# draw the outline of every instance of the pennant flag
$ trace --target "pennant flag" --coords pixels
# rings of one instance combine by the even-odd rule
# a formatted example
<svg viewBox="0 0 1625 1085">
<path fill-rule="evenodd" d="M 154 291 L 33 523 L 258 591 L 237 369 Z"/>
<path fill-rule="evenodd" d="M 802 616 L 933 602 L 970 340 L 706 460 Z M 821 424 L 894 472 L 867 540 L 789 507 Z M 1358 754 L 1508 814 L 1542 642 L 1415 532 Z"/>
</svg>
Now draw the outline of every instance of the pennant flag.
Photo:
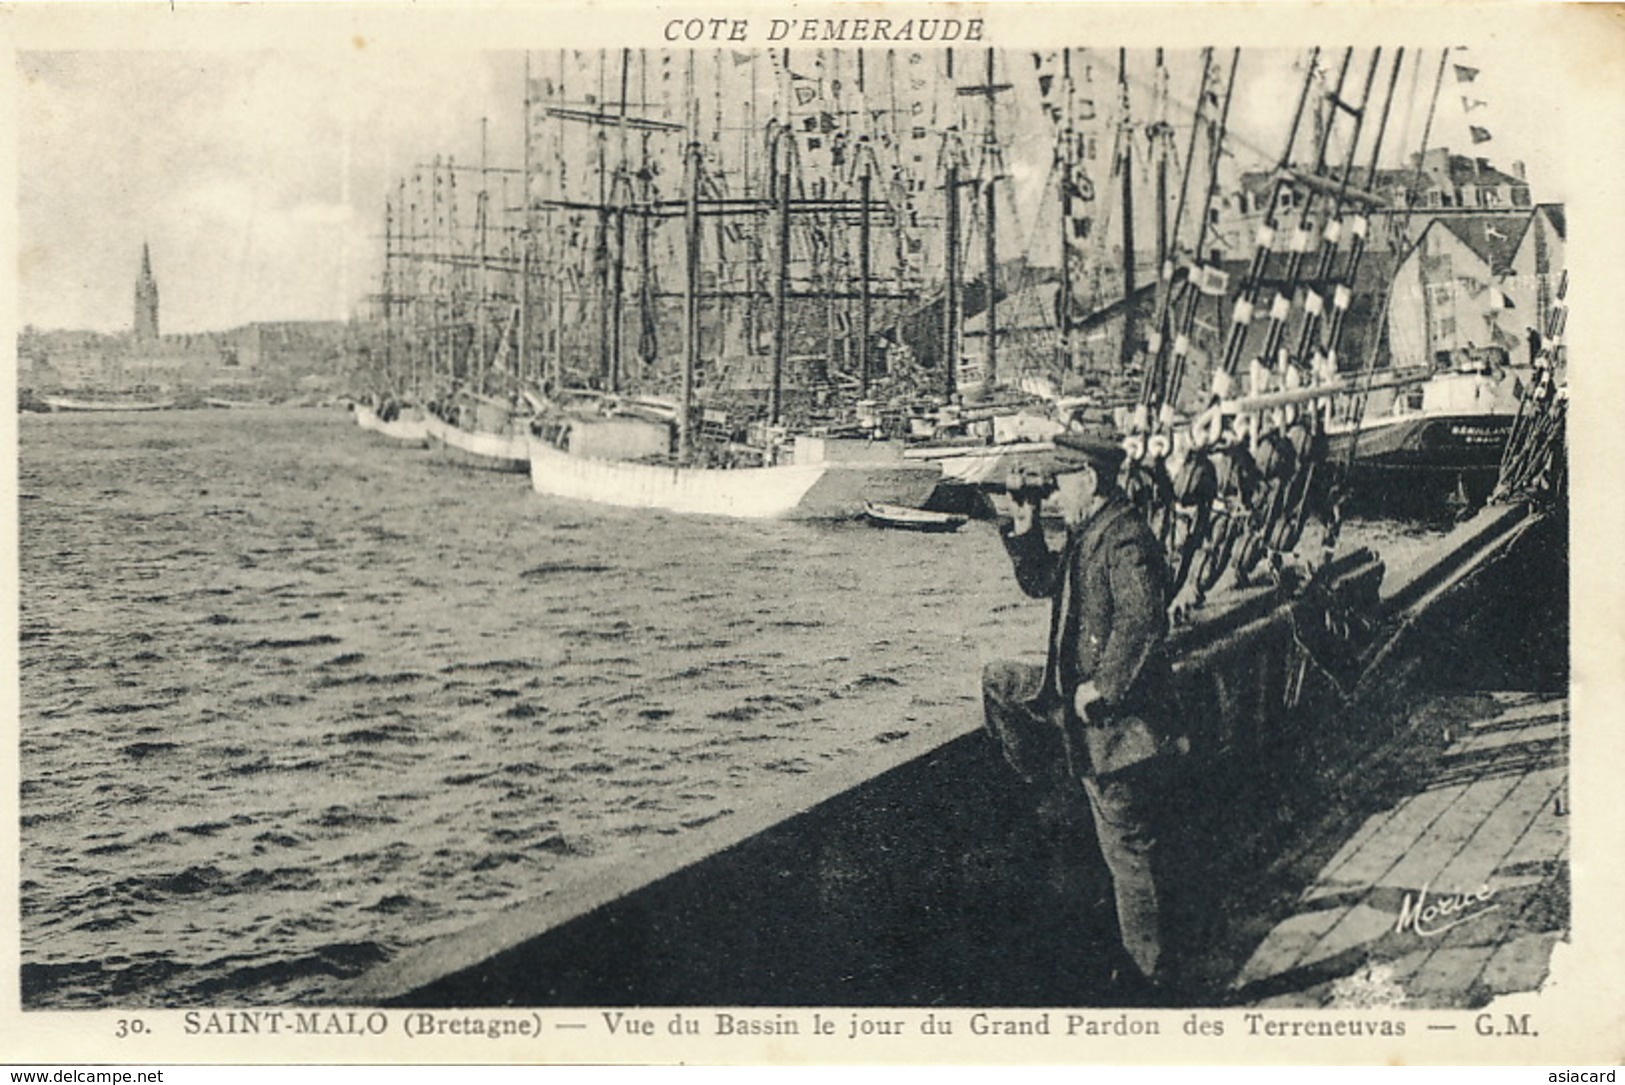
<svg viewBox="0 0 1625 1085">
<path fill-rule="evenodd" d="M 1479 73 L 1479 69 L 1457 64 L 1453 66 L 1457 82 L 1459 83 L 1472 82 Z"/>
<path fill-rule="evenodd" d="M 1470 126 L 1470 132 L 1472 143 L 1477 144 L 1489 141 L 1493 138 L 1491 133 L 1488 129 L 1478 126 Z"/>
<path fill-rule="evenodd" d="M 1229 274 L 1220 268 L 1206 265 L 1197 265 L 1193 270 L 1191 278 L 1199 293 L 1207 296 L 1218 297 L 1226 296 L 1229 288 Z"/>
</svg>

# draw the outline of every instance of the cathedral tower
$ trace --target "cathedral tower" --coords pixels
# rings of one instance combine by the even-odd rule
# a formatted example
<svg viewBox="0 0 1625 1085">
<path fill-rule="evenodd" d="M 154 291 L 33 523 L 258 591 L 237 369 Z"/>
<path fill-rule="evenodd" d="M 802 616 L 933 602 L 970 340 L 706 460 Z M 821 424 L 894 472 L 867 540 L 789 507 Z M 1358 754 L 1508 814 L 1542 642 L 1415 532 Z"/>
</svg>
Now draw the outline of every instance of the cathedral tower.
<svg viewBox="0 0 1625 1085">
<path fill-rule="evenodd" d="M 159 335 L 159 293 L 151 268 L 148 247 L 144 241 L 140 272 L 135 284 L 134 319 L 134 334 L 137 339 L 157 339 Z"/>
</svg>

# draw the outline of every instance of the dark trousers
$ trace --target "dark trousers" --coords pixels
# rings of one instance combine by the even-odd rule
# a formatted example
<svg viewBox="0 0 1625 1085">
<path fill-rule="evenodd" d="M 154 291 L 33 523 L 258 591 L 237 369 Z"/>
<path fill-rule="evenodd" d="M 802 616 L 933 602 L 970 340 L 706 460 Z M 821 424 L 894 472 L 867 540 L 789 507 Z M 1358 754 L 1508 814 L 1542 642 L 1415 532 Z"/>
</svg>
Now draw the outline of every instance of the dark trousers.
<svg viewBox="0 0 1625 1085">
<path fill-rule="evenodd" d="M 1129 957 L 1146 977 L 1159 978 L 1164 970 L 1162 959 L 1164 908 L 1157 877 L 1162 856 L 1158 839 L 1153 773 L 1137 768 L 1102 780 L 1089 775 L 1074 779 L 1068 769 L 1064 741 L 1049 709 L 1040 698 L 1044 667 L 1003 661 L 988 664 L 982 682 L 985 727 L 998 743 L 1007 761 L 1022 778 L 1045 789 L 1082 787 L 1087 796 L 1102 856 L 1112 877 L 1121 941 Z"/>
</svg>

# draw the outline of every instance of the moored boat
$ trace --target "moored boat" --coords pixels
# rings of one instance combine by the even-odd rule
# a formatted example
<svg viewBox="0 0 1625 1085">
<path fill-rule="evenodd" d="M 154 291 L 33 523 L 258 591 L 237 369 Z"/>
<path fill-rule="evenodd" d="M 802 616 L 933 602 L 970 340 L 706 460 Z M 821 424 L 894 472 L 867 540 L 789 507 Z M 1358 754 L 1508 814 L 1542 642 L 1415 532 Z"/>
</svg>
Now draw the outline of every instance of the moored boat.
<svg viewBox="0 0 1625 1085">
<path fill-rule="evenodd" d="M 378 434 L 404 445 L 423 447 L 427 439 L 426 420 L 420 411 L 411 408 L 407 413 L 386 420 L 375 410 L 365 403 L 355 402 L 352 407 L 357 423 L 362 429 Z"/>
<path fill-rule="evenodd" d="M 204 397 L 203 404 L 212 408 L 232 410 L 253 409 L 265 409 L 274 405 L 270 402 L 265 400 L 241 400 L 219 397 Z"/>
<path fill-rule="evenodd" d="M 967 516 L 923 509 L 870 502 L 865 505 L 864 516 L 870 522 L 881 527 L 927 532 L 949 532 L 958 530 L 967 520 Z"/>
<path fill-rule="evenodd" d="M 917 506 L 929 496 L 941 475 L 936 466 L 904 460 L 899 447 L 886 442 L 806 437 L 795 439 L 793 462 L 769 466 L 726 468 L 678 466 L 596 458 L 566 451 L 539 437 L 532 437 L 528 450 L 532 487 L 538 494 L 630 507 L 756 519 L 845 519 L 860 516 L 870 502 Z"/>
<path fill-rule="evenodd" d="M 173 399 L 152 400 L 112 398 L 104 399 L 89 399 L 52 395 L 41 395 L 37 399 L 51 410 L 58 412 L 121 412 L 165 410 L 175 406 Z"/>
<path fill-rule="evenodd" d="M 1386 487 L 1399 478 L 1409 487 L 1419 483 L 1437 483 L 1447 488 L 1463 489 L 1475 501 L 1487 496 L 1498 472 L 1516 412 L 1521 381 L 1511 372 L 1471 369 L 1436 374 L 1395 398 L 1390 411 L 1367 415 L 1356 425 L 1328 423 L 1328 457 L 1348 464 L 1352 471 Z"/>
<path fill-rule="evenodd" d="M 468 467 L 507 473 L 523 473 L 530 470 L 530 454 L 527 434 L 511 430 L 501 432 L 466 429 L 430 413 L 425 416 L 424 424 L 429 443 L 450 461 Z"/>
</svg>

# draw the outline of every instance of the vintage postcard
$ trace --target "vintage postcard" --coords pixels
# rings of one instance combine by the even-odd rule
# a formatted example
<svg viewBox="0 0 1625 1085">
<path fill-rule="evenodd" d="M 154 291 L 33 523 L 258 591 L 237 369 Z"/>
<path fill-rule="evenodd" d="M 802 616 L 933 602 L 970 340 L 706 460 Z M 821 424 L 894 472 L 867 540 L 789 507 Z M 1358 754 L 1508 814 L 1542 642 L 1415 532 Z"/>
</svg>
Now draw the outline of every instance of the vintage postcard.
<svg viewBox="0 0 1625 1085">
<path fill-rule="evenodd" d="M 1612 5 L 912 3 L 450 4 L 13 4 L 2 9 L 0 237 L 15 251 L 4 294 L 9 602 L 5 756 L 0 759 L 0 1062 L 41 1063 L 1616 1063 L 1622 1055 L 1619 771 L 1618 364 L 1624 25 Z"/>
</svg>

